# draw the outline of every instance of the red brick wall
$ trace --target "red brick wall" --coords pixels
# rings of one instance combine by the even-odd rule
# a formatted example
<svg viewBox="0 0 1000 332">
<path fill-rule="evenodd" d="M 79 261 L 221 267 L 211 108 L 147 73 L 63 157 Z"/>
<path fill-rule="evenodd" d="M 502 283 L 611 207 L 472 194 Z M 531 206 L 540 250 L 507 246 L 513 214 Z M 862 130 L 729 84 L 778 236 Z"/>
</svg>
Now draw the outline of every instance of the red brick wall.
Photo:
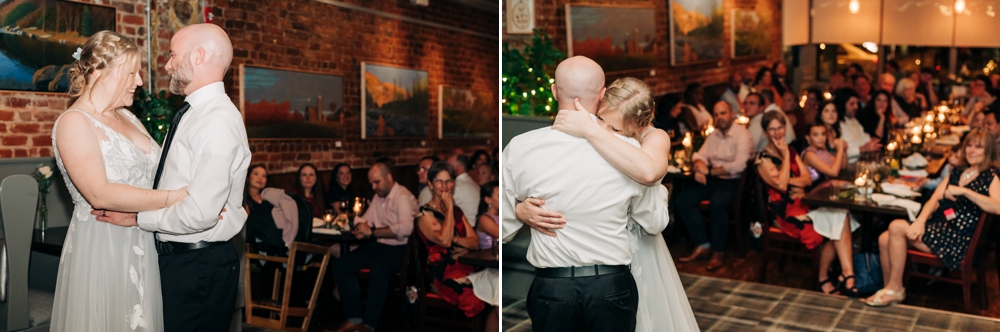
<svg viewBox="0 0 1000 332">
<path fill-rule="evenodd" d="M 52 156 L 51 132 L 55 120 L 68 106 L 69 99 L 65 93 L 47 93 L 8 91 L 0 91 L 0 158 L 23 157 L 41 157 Z M 77 2 L 114 6 L 117 10 L 117 31 L 134 39 L 141 48 L 145 49 L 147 35 L 145 24 L 145 0 L 117 0 L 113 1 L 101 0 L 84 0 Z M 142 74 L 144 81 L 148 81 L 144 71 Z M 148 64 L 143 58 L 143 68 Z"/>
<path fill-rule="evenodd" d="M 781 43 L 780 0 L 722 0 L 725 11 L 724 31 L 727 37 L 724 51 L 725 57 L 717 62 L 688 65 L 675 67 L 670 65 L 669 20 L 668 0 L 641 1 L 631 0 L 535 0 L 535 27 L 542 29 L 552 37 L 555 45 L 566 52 L 566 4 L 611 5 L 631 6 L 640 5 L 648 5 L 656 9 L 658 52 L 659 61 L 657 66 L 651 69 L 656 72 L 653 76 L 650 69 L 608 74 L 607 83 L 621 77 L 630 76 L 642 79 L 652 88 L 654 95 L 660 95 L 672 92 L 682 91 L 686 85 L 697 82 L 707 86 L 725 82 L 732 70 L 740 70 L 748 66 L 758 67 L 764 65 L 769 66 L 775 61 L 780 59 Z M 746 59 L 733 59 L 729 56 L 732 52 L 730 42 L 732 9 L 752 9 L 759 6 L 771 12 L 773 25 L 770 30 L 772 43 L 772 49 L 766 58 L 761 57 Z M 503 40 L 515 45 L 523 44 L 527 37 L 523 35 L 507 35 L 504 30 Z"/>
<path fill-rule="evenodd" d="M 368 166 L 381 157 L 389 157 L 399 164 L 416 164 L 423 155 L 448 152 L 460 147 L 468 153 L 477 148 L 493 149 L 499 139 L 498 110 L 483 110 L 494 115 L 494 133 L 492 139 L 453 140 L 437 140 L 438 84 L 455 85 L 490 91 L 498 97 L 498 40 L 398 20 L 310 0 L 279 1 L 275 0 L 216 0 L 214 6 L 215 22 L 229 32 L 235 51 L 233 65 L 226 78 L 227 89 L 237 105 L 239 87 L 238 64 L 257 65 L 343 75 L 346 134 L 341 147 L 335 147 L 334 140 L 250 140 L 254 163 L 264 163 L 271 173 L 293 172 L 304 162 L 311 161 L 321 169 L 330 169 L 340 161 L 359 167 Z M 360 68 L 363 61 L 420 69 L 428 71 L 430 88 L 430 132 L 434 138 L 414 139 L 361 139 L 360 108 Z M 408 0 L 386 1 L 367 1 L 355 0 L 345 2 L 371 9 L 496 36 L 498 29 L 496 14 L 479 10 L 452 1 L 431 1 L 428 7 L 411 6 Z"/>
<path fill-rule="evenodd" d="M 344 76 L 346 137 L 338 149 L 334 140 L 250 140 L 254 163 L 264 163 L 272 173 L 293 172 L 302 162 L 314 162 L 322 171 L 344 161 L 357 167 L 369 166 L 379 157 L 389 157 L 399 164 L 414 164 L 424 155 L 446 153 L 461 148 L 468 153 L 477 148 L 492 150 L 499 140 L 499 119 L 497 110 L 484 110 L 494 115 L 494 133 L 491 139 L 437 140 L 437 85 L 444 84 L 491 91 L 498 96 L 498 40 L 397 20 L 309 0 L 280 1 L 274 0 L 206 0 L 215 15 L 214 23 L 220 25 L 230 34 L 235 53 L 233 65 L 225 80 L 227 91 L 237 105 L 239 87 L 238 64 L 253 64 L 286 69 L 340 74 Z M 360 65 L 362 61 L 409 67 L 428 71 L 430 87 L 430 132 L 434 138 L 399 140 L 362 140 L 360 120 Z M 0 91 L 0 158 L 51 156 L 51 130 L 54 121 L 69 103 L 65 94 Z M 447 1 L 432 1 L 429 7 L 410 6 L 408 0 L 374 1 L 353 0 L 348 3 L 393 14 L 493 35 L 499 29 L 495 14 Z M 166 89 L 169 78 L 164 69 L 169 40 L 173 33 L 165 8 L 153 8 L 155 73 L 155 89 Z M 118 31 L 134 38 L 145 49 L 146 41 L 144 0 L 109 1 L 118 8 Z M 81 2 L 110 3 L 90 0 Z"/>
</svg>

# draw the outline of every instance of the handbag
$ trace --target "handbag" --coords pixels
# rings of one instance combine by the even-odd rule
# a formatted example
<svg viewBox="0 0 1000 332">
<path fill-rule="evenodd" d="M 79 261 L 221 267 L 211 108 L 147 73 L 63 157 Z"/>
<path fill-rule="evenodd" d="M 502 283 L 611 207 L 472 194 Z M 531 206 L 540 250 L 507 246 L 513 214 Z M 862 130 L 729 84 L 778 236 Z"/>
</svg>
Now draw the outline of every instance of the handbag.
<svg viewBox="0 0 1000 332">
<path fill-rule="evenodd" d="M 870 296 L 876 292 L 884 286 L 881 266 L 879 254 L 871 252 L 866 253 L 857 253 L 853 254 L 853 260 L 855 280 L 855 287 L 857 288 L 859 296 Z"/>
</svg>

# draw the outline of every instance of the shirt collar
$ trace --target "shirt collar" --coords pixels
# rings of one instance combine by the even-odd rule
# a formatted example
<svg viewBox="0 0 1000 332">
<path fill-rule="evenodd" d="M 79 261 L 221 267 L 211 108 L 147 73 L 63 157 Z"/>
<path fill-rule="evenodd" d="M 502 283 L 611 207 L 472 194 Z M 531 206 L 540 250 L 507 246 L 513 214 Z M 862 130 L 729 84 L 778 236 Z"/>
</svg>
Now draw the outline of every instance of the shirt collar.
<svg viewBox="0 0 1000 332">
<path fill-rule="evenodd" d="M 225 94 L 224 83 L 220 81 L 203 86 L 186 97 L 185 101 L 189 103 L 192 109 L 198 109 L 212 98 L 221 94 Z"/>
</svg>

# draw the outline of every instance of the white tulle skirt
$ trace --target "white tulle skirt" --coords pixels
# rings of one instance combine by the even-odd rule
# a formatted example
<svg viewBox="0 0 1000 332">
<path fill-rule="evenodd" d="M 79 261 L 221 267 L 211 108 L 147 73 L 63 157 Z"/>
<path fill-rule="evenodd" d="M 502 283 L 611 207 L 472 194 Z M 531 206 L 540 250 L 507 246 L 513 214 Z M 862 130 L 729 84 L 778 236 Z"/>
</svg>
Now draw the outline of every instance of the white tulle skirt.
<svg viewBox="0 0 1000 332">
<path fill-rule="evenodd" d="M 630 237 L 632 241 L 633 257 L 631 268 L 640 295 L 636 329 L 637 332 L 662 332 L 676 331 L 680 332 L 699 331 L 698 325 L 669 251 L 662 236 L 647 234 L 632 222 L 630 226 Z"/>
</svg>

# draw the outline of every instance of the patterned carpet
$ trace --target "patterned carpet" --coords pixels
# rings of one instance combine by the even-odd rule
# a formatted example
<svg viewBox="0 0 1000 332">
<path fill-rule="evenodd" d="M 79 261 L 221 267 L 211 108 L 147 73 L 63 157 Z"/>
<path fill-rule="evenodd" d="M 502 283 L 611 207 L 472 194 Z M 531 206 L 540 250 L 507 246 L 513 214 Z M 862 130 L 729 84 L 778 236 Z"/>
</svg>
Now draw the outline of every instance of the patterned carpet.
<svg viewBox="0 0 1000 332">
<path fill-rule="evenodd" d="M 1000 331 L 1000 319 L 929 309 L 906 305 L 898 305 L 886 308 L 872 308 L 854 299 L 798 289 L 741 281 L 716 278 L 682 273 L 681 278 L 700 327 L 704 331 Z M 531 331 L 530 322 L 524 307 L 524 301 L 504 298 L 502 330 L 516 332 Z"/>
</svg>

